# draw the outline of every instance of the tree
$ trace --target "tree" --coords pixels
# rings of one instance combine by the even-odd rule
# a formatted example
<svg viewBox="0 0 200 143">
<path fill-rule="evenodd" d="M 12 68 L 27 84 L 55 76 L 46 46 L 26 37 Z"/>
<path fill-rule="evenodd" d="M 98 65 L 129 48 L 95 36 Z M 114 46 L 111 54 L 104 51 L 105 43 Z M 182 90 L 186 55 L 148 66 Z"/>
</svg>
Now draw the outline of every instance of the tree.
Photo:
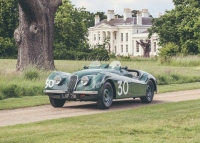
<svg viewBox="0 0 200 143">
<path fill-rule="evenodd" d="M 151 45 L 151 40 L 145 40 L 147 41 L 140 40 L 140 42 L 136 41 L 140 46 L 141 44 L 141 46 L 143 49 L 143 57 L 147 57 L 146 58 L 150 57 Z"/>
<path fill-rule="evenodd" d="M 163 47 L 164 47 L 170 43 L 174 43 L 173 44 L 178 46 L 179 48 L 179 53 L 188 54 L 198 54 L 200 51 L 200 21 L 199 17 L 200 13 L 200 4 L 199 0 L 173 0 L 175 7 L 175 8 L 170 11 L 166 11 L 166 13 L 162 16 L 158 18 L 154 18 L 152 22 L 153 22 L 153 24 L 149 31 L 150 32 L 149 37 L 150 38 L 153 33 L 157 33 L 159 37 L 159 44 Z"/>
<path fill-rule="evenodd" d="M 86 12 L 84 8 L 75 8 L 71 3 L 69 0 L 63 0 L 63 2 L 62 6 L 60 6 L 56 14 L 55 21 L 55 45 L 54 43 L 55 49 L 55 54 L 61 50 L 61 49 L 74 50 L 82 50 L 89 47 L 87 43 L 87 25 L 86 27 L 88 13 Z"/>
<path fill-rule="evenodd" d="M 17 1 L 13 0 L 1 0 L 0 3 L 0 57 L 7 58 L 12 58 L 16 57 L 17 53 L 17 50 L 13 36 L 14 31 L 18 24 L 18 5 Z"/>
<path fill-rule="evenodd" d="M 54 21 L 54 17 L 56 12 L 56 9 L 62 4 L 62 0 L 18 0 L 19 8 L 19 27 L 15 30 L 14 35 L 14 37 L 17 43 L 18 47 L 18 57 L 16 69 L 18 70 L 22 70 L 26 67 L 30 65 L 34 65 L 38 68 L 49 69 L 53 69 L 55 68 L 54 64 L 53 51 Z"/>
</svg>

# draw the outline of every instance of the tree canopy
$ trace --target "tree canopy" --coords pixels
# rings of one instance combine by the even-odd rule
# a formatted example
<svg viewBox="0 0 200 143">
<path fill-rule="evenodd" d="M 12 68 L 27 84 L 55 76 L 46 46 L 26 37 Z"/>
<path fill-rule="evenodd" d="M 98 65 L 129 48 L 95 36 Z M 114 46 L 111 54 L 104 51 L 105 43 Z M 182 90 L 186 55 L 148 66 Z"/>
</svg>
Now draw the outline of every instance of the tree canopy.
<svg viewBox="0 0 200 143">
<path fill-rule="evenodd" d="M 200 1 L 198 0 L 173 0 L 175 7 L 175 8 L 170 11 L 166 11 L 166 13 L 162 16 L 158 18 L 155 18 L 151 21 L 153 22 L 153 26 L 149 29 L 150 35 L 149 33 L 149 38 L 153 33 L 157 33 L 159 37 L 159 41 L 160 45 L 164 47 L 168 45 L 169 44 L 178 46 L 178 50 L 177 53 L 188 54 L 199 54 L 200 50 Z"/>
<path fill-rule="evenodd" d="M 15 40 L 14 42 L 13 35 L 14 31 L 18 24 L 18 5 L 16 0 L 1 0 L 0 3 L 0 39 L 0 56 L 4 58 L 9 57 L 16 57 L 17 53 L 17 49 L 15 45 Z M 16 56 L 13 56 L 14 55 Z"/>
</svg>

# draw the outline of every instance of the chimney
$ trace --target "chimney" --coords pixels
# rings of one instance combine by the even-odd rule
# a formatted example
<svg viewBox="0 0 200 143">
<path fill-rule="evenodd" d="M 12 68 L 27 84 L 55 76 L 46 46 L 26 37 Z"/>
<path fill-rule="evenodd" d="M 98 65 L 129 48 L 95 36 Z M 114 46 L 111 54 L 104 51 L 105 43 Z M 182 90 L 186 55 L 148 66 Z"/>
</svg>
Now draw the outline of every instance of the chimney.
<svg viewBox="0 0 200 143">
<path fill-rule="evenodd" d="M 124 21 L 128 18 L 132 17 L 132 14 L 131 9 L 127 8 L 125 8 L 124 11 L 124 19 L 123 17 Z"/>
<path fill-rule="evenodd" d="M 138 12 L 137 15 L 137 25 L 142 25 L 142 16 L 141 12 Z"/>
<path fill-rule="evenodd" d="M 111 21 L 110 20 L 115 18 L 114 10 L 108 10 L 107 17 L 107 21 Z"/>
<path fill-rule="evenodd" d="M 95 25 L 96 25 L 100 22 L 100 18 L 99 15 L 95 15 Z"/>
<path fill-rule="evenodd" d="M 149 14 L 148 9 L 142 9 L 142 17 L 149 17 Z"/>
<path fill-rule="evenodd" d="M 158 16 L 159 17 L 163 16 L 162 15 L 161 11 Z"/>
</svg>

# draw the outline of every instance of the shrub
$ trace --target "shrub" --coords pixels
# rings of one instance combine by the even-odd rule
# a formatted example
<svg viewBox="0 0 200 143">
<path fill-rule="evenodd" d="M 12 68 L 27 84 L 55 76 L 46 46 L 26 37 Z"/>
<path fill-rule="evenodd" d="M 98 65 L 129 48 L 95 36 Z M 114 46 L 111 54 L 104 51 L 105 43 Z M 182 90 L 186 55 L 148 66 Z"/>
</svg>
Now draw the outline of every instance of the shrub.
<svg viewBox="0 0 200 143">
<path fill-rule="evenodd" d="M 176 56 L 177 55 L 179 51 L 179 47 L 173 43 L 169 43 L 164 46 L 162 47 L 164 48 L 159 49 L 159 54 L 161 62 L 161 64 L 166 64 L 164 63 L 169 64 L 170 62 L 170 60 L 172 56 Z"/>
<path fill-rule="evenodd" d="M 5 98 L 19 97 L 20 97 L 18 90 L 19 91 L 20 91 L 18 86 L 14 84 L 8 86 L 3 89 L 2 90 L 3 95 L 4 93 Z"/>
<path fill-rule="evenodd" d="M 41 95 L 43 92 L 42 93 L 43 87 L 35 86 L 30 87 L 26 86 L 22 86 L 24 87 L 15 84 L 11 84 L 4 87 L 1 87 L 0 98 L 0 100 L 8 98 L 14 98 L 24 96 L 32 96 Z"/>
<path fill-rule="evenodd" d="M 33 69 L 25 71 L 24 77 L 26 78 L 24 79 L 34 80 L 38 78 L 39 78 L 39 74 L 37 70 L 31 70 Z"/>
</svg>

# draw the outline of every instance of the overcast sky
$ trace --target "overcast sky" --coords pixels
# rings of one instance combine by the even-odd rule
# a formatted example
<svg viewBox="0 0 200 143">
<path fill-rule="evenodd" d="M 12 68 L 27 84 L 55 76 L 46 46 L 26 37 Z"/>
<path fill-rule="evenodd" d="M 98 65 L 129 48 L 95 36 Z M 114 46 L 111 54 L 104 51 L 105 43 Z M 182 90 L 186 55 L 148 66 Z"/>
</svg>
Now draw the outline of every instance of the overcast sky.
<svg viewBox="0 0 200 143">
<path fill-rule="evenodd" d="M 129 8 L 132 10 L 136 10 L 149 9 L 150 14 L 154 17 L 158 17 L 160 11 L 163 15 L 166 10 L 170 10 L 174 8 L 174 4 L 173 4 L 172 0 L 71 0 L 72 4 L 76 6 L 74 7 L 85 7 L 87 11 L 93 12 L 96 13 L 97 11 L 104 12 L 107 14 L 107 10 L 114 10 L 115 14 L 123 15 L 123 9 L 125 8 Z"/>
</svg>

